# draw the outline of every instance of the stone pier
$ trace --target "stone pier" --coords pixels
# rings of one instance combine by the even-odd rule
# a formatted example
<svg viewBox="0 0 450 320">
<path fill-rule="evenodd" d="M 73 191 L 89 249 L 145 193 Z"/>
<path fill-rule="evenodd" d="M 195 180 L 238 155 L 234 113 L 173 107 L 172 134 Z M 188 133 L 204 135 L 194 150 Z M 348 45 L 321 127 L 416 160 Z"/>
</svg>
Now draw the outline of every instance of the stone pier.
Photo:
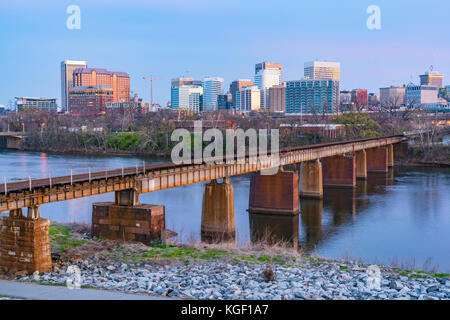
<svg viewBox="0 0 450 320">
<path fill-rule="evenodd" d="M 0 241 L 0 267 L 1 271 L 12 273 L 20 271 L 25 271 L 31 273 L 36 271 L 43 272 L 52 271 L 51 251 L 50 247 L 49 230 L 50 221 L 39 217 L 39 207 L 28 208 L 28 217 L 22 216 L 22 209 L 12 210 L 9 217 L 6 217 L 1 220 Z"/>
<path fill-rule="evenodd" d="M 201 235 L 202 241 L 209 242 L 217 242 L 234 240 L 235 234 L 234 202 L 233 187 L 228 178 L 224 178 L 222 183 L 218 183 L 217 180 L 213 180 L 205 185 L 202 208 L 201 229 Z"/>
<path fill-rule="evenodd" d="M 294 215 L 299 213 L 299 204 L 298 193 L 299 177 L 297 172 L 293 171 L 279 171 L 274 175 L 263 175 L 260 173 L 253 173 L 251 178 L 249 204 L 249 211 L 272 214 L 283 214 Z"/>
<path fill-rule="evenodd" d="M 162 242 L 165 228 L 165 207 L 161 205 L 143 204 L 139 204 L 139 196 L 136 190 L 131 189 L 129 190 L 117 191 L 115 194 L 115 202 L 93 203 L 92 224 L 92 235 L 100 238 L 104 238 L 112 240 L 133 241 L 141 242 L 148 245 L 155 243 Z"/>
<path fill-rule="evenodd" d="M 300 196 L 304 198 L 321 199 L 323 196 L 323 190 L 322 167 L 322 163 L 318 160 L 305 162 L 301 163 L 300 186 L 299 188 L 300 192 Z"/>
<path fill-rule="evenodd" d="M 367 172 L 387 173 L 388 169 L 388 151 L 387 147 L 379 147 L 375 148 L 371 148 L 366 150 L 367 156 Z"/>
<path fill-rule="evenodd" d="M 327 187 L 348 187 L 352 188 L 356 186 L 356 157 L 353 155 L 339 155 L 325 158 L 322 160 L 323 172 L 323 185 Z"/>
<path fill-rule="evenodd" d="M 367 155 L 365 150 L 360 150 L 362 151 L 355 152 L 356 160 L 356 178 L 362 180 L 368 179 L 367 178 Z"/>
</svg>

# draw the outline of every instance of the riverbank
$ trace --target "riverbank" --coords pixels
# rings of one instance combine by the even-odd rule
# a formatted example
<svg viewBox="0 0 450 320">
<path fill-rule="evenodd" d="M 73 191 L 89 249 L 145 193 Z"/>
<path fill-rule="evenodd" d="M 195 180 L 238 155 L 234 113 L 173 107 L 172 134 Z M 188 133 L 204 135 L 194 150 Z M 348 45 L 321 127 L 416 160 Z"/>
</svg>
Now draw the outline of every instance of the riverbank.
<svg viewBox="0 0 450 320">
<path fill-rule="evenodd" d="M 403 159 L 399 160 L 396 160 L 395 163 L 396 166 L 409 166 L 422 167 L 426 167 L 445 168 L 450 167 L 450 161 L 444 160 L 428 161 L 424 160 L 410 159 Z"/>
<path fill-rule="evenodd" d="M 121 150 L 117 151 L 113 150 L 95 149 L 94 150 L 88 149 L 66 149 L 64 150 L 56 149 L 21 147 L 20 151 L 38 152 L 45 153 L 50 153 L 60 155 L 79 155 L 94 156 L 133 156 L 146 157 L 161 158 L 161 160 L 165 160 L 170 161 L 171 151 L 144 151 L 146 152 L 138 151 L 127 151 Z"/>
<path fill-rule="evenodd" d="M 68 266 L 77 266 L 81 273 L 82 287 L 115 290 L 130 293 L 141 293 L 181 298 L 208 299 L 259 299 L 278 300 L 282 299 L 319 300 L 326 299 L 355 300 L 378 299 L 433 300 L 450 299 L 450 282 L 449 275 L 415 270 L 405 270 L 378 265 L 381 274 L 370 273 L 374 267 L 349 261 L 333 260 L 305 255 L 282 246 L 267 246 L 257 245 L 238 249 L 230 245 L 208 245 L 200 243 L 188 245 L 171 244 L 148 246 L 138 243 L 128 243 L 98 239 L 91 239 L 83 225 L 76 230 L 61 226 L 51 229 L 52 248 L 54 264 L 52 272 L 31 275 L 17 274 L 8 276 L 11 280 L 61 286 L 66 284 Z"/>
</svg>

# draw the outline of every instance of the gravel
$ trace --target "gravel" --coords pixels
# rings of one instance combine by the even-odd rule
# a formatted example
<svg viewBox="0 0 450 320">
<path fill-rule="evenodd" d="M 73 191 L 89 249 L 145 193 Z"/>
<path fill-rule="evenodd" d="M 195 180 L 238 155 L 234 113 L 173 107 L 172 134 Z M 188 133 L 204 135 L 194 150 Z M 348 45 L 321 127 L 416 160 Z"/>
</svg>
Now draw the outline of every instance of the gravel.
<svg viewBox="0 0 450 320">
<path fill-rule="evenodd" d="M 338 262 L 329 261 L 318 264 L 306 262 L 297 267 L 287 267 L 274 264 L 270 265 L 245 263 L 210 262 L 189 264 L 163 265 L 148 264 L 138 265 L 128 265 L 121 262 L 105 261 L 102 265 L 97 261 L 87 259 L 74 264 L 80 268 L 82 286 L 108 289 L 134 293 L 143 293 L 180 298 L 242 300 L 250 299 L 255 300 L 267 299 L 272 300 L 327 300 L 331 299 L 348 300 L 446 300 L 450 298 L 450 280 L 446 278 L 437 278 L 430 274 L 421 274 L 421 277 L 411 277 L 401 276 L 390 268 L 380 266 L 380 273 L 379 289 L 368 286 L 366 267 Z M 36 282 L 59 285 L 64 284 L 70 275 L 65 272 L 70 264 L 63 262 L 50 273 L 15 276 L 15 280 Z M 275 280 L 266 282 L 263 277 L 263 273 L 269 266 L 273 271 Z"/>
</svg>

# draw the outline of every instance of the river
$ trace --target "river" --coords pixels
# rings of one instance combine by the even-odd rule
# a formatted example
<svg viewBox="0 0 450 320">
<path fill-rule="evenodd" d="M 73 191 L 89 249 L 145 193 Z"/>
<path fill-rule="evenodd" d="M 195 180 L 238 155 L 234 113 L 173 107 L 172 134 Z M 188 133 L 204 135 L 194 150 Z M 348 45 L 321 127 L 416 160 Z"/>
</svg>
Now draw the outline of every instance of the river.
<svg viewBox="0 0 450 320">
<path fill-rule="evenodd" d="M 413 269 L 424 269 L 450 273 L 450 168 L 395 167 L 388 175 L 370 174 L 367 181 L 358 181 L 356 190 L 342 189 L 324 189 L 324 200 L 301 200 L 301 214 L 296 217 L 275 217 L 259 215 L 251 215 L 247 212 L 250 182 L 249 175 L 237 176 L 230 179 L 234 189 L 234 195 L 237 242 L 241 245 L 248 243 L 258 234 L 263 233 L 269 228 L 273 235 L 283 239 L 292 239 L 300 248 L 308 253 L 329 258 L 347 258 L 368 263 L 392 264 Z M 147 164 L 166 161 L 138 157 L 66 155 L 0 150 L 0 178 L 7 177 L 9 182 L 34 178 L 48 177 L 49 173 L 53 176 L 68 175 L 71 168 L 74 174 L 85 172 L 90 168 L 94 171 L 134 166 L 144 160 Z M 166 206 L 166 227 L 178 233 L 180 241 L 199 240 L 200 232 L 203 186 L 204 182 L 193 185 L 164 190 L 139 196 L 142 203 L 161 204 Z M 42 205 L 41 216 L 59 222 L 91 223 L 92 202 L 113 201 L 113 193 Z"/>
</svg>

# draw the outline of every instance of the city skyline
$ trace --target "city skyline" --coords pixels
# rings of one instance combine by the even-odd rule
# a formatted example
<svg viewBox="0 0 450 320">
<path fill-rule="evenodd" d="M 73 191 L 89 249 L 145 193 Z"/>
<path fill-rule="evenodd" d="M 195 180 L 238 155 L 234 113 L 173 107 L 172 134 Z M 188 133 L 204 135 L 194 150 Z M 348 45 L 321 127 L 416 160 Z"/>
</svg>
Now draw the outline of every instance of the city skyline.
<svg viewBox="0 0 450 320">
<path fill-rule="evenodd" d="M 60 87 L 60 62 L 64 60 L 87 60 L 90 66 L 100 66 L 109 70 L 123 70 L 130 74 L 131 89 L 146 101 L 150 100 L 150 86 L 142 77 L 151 74 L 157 77 L 174 78 L 185 75 L 200 80 L 212 74 L 225 79 L 224 87 L 228 88 L 232 81 L 242 78 L 254 79 L 254 65 L 263 61 L 273 61 L 283 65 L 283 81 L 300 80 L 303 76 L 303 64 L 312 60 L 340 61 L 341 65 L 341 91 L 356 88 L 367 88 L 369 92 L 379 93 L 379 88 L 418 82 L 418 76 L 429 70 L 430 65 L 444 76 L 450 73 L 450 67 L 446 62 L 450 59 L 449 46 L 438 33 L 430 34 L 430 30 L 444 29 L 446 6 L 450 9 L 450 5 L 431 1 L 426 4 L 417 3 L 413 7 L 376 0 L 382 12 L 382 30 L 368 30 L 365 24 L 367 17 L 366 11 L 369 1 L 350 1 L 338 5 L 326 0 L 316 4 L 299 4 L 281 1 L 279 8 L 260 9 L 259 16 L 263 18 L 275 17 L 252 38 L 245 32 L 239 34 L 235 31 L 244 26 L 244 14 L 236 12 L 230 25 L 222 16 L 231 15 L 238 6 L 238 2 L 230 1 L 226 6 L 195 0 L 188 6 L 181 1 L 152 1 L 151 5 L 134 1 L 123 3 L 98 1 L 94 4 L 84 1 L 68 1 L 61 3 L 19 1 L 13 4 L 0 4 L 0 37 L 4 45 L 0 53 L 1 71 L 14 77 L 0 87 L 0 103 L 5 105 L 16 96 L 37 96 L 57 99 L 58 105 L 62 107 Z M 187 17 L 193 15 L 206 23 L 218 20 L 198 39 L 185 39 L 190 30 L 178 30 Z M 154 102 L 164 105 L 170 100 L 170 81 L 154 81 Z M 72 3 L 81 8 L 81 30 L 66 29 L 67 8 Z M 419 48 L 414 38 L 428 35 Z M 294 17 L 292 11 L 302 16 L 301 21 L 289 21 Z M 119 26 L 115 35 L 107 31 L 115 24 Z M 322 11 L 324 15 L 318 23 L 313 17 Z M 413 21 L 431 21 L 426 27 Z M 29 48 L 29 41 L 38 42 L 38 46 Z M 250 9 L 253 2 L 242 4 L 245 9 Z M 219 34 L 218 40 L 211 37 L 213 33 Z M 307 27 L 315 22 L 317 27 Z M 306 10 L 312 15 L 303 15 Z M 91 49 L 80 46 L 80 42 Z M 138 22 L 131 23 L 132 18 Z"/>
</svg>

